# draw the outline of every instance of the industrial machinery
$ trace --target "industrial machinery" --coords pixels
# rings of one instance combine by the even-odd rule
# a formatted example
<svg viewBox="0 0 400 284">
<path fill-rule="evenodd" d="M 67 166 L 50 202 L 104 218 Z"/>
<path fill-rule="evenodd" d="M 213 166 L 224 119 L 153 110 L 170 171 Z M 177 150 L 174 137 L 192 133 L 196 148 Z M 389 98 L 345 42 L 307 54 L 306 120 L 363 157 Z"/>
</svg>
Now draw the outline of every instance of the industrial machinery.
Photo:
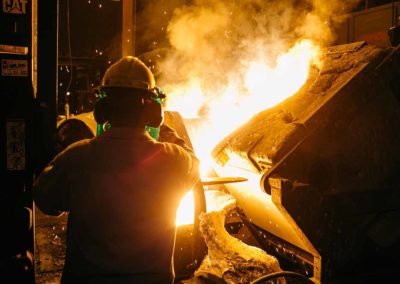
<svg viewBox="0 0 400 284">
<path fill-rule="evenodd" d="M 217 164 L 213 169 L 218 177 L 233 176 L 244 177 L 248 181 L 237 183 L 227 183 L 219 188 L 236 198 L 238 218 L 226 218 L 228 228 L 240 223 L 247 227 L 260 248 L 279 259 L 282 269 L 304 275 L 316 283 L 365 283 L 372 280 L 381 281 L 399 267 L 400 239 L 400 183 L 398 176 L 400 165 L 400 48 L 382 48 L 370 45 L 364 42 L 329 47 L 323 55 L 321 67 L 313 67 L 306 83 L 296 94 L 274 107 L 261 112 L 223 139 L 213 150 L 213 156 Z M 64 135 L 68 128 L 78 130 L 88 138 L 94 134 L 93 118 L 87 113 L 59 124 L 58 135 L 60 141 L 72 135 Z M 181 128 L 180 117 L 171 112 L 166 115 L 167 121 Z M 185 128 L 176 130 L 190 143 Z"/>
<path fill-rule="evenodd" d="M 386 276 L 396 277 L 400 266 L 398 256 L 400 252 L 400 183 L 398 176 L 400 165 L 400 96 L 400 47 L 380 48 L 360 42 L 328 48 L 324 55 L 322 68 L 314 67 L 307 82 L 300 91 L 277 106 L 259 113 L 220 142 L 212 153 L 218 165 L 213 169 L 218 176 L 244 176 L 248 181 L 223 185 L 219 188 L 237 199 L 237 218 L 227 218 L 230 227 L 236 228 L 234 223 L 245 225 L 263 250 L 277 257 L 283 269 L 301 273 L 317 283 L 349 283 L 386 282 Z M 0 258 L 0 270 L 4 279 L 9 275 L 17 282 L 29 283 L 34 281 L 33 257 L 34 241 L 31 189 L 35 174 L 60 150 L 76 140 L 93 137 L 95 123 L 90 113 L 60 121 L 56 130 L 57 104 L 57 49 L 58 1 L 14 1 L 2 1 L 0 13 L 0 58 L 1 132 L 2 170 L 1 213 L 5 239 Z M 359 13 L 344 27 L 346 41 L 371 39 L 363 34 L 374 19 L 381 25 L 380 17 L 366 17 L 359 29 L 355 29 Z M 54 133 L 58 144 L 54 150 Z M 393 17 L 393 25 L 399 25 Z M 393 42 L 397 42 L 394 32 Z"/>
<path fill-rule="evenodd" d="M 400 181 L 398 177 L 400 166 L 400 48 L 379 48 L 363 42 L 329 47 L 322 57 L 322 68 L 314 67 L 305 85 L 294 95 L 274 107 L 259 113 L 220 142 L 213 150 L 213 156 L 218 164 L 214 169 L 219 176 L 234 175 L 248 178 L 248 182 L 225 185 L 226 190 L 235 197 L 246 221 L 264 249 L 280 259 L 281 267 L 307 275 L 316 283 L 387 283 L 389 273 L 398 271 L 400 246 Z"/>
</svg>

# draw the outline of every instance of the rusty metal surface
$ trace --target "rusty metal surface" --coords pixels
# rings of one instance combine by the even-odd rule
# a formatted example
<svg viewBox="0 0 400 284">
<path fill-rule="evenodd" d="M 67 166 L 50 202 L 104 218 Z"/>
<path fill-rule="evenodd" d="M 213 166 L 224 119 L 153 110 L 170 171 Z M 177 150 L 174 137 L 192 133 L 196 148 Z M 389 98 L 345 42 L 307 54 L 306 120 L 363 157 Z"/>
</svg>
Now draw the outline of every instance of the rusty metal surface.
<svg viewBox="0 0 400 284">
<path fill-rule="evenodd" d="M 400 164 L 400 52 L 393 48 L 382 48 L 360 43 L 329 48 L 323 56 L 321 69 L 314 66 L 305 85 L 294 95 L 274 107 L 256 114 L 252 119 L 222 140 L 213 151 L 213 155 L 221 168 L 217 174 L 225 174 L 223 168 L 235 167 L 230 161 L 230 155 L 238 156 L 254 166 L 252 173 L 260 178 L 258 189 L 264 191 L 263 200 L 271 199 L 266 207 L 258 206 L 260 198 L 250 192 L 245 183 L 225 186 L 242 206 L 247 216 L 261 228 L 303 249 L 314 256 L 314 277 L 321 282 L 334 280 L 335 275 L 375 269 L 399 263 L 392 252 L 399 253 L 400 233 L 392 229 L 390 241 L 384 246 L 380 241 L 388 239 L 386 229 L 400 227 L 400 220 L 394 217 L 400 210 L 400 182 L 398 175 Z M 244 170 L 237 168 L 235 175 L 244 176 Z M 387 228 L 379 231 L 378 236 L 373 234 L 381 226 Z M 278 212 L 279 218 L 271 215 L 271 211 Z M 371 259 L 380 259 L 379 263 L 367 261 Z"/>
<path fill-rule="evenodd" d="M 326 106 L 333 97 L 338 95 L 365 67 L 382 58 L 387 51 L 373 46 L 364 45 L 355 52 L 343 52 L 344 48 L 340 45 L 335 53 L 335 48 L 331 47 L 324 57 L 322 69 L 313 68 L 305 85 L 295 94 L 276 106 L 259 113 L 248 122 L 239 128 L 221 142 L 213 151 L 214 157 L 218 158 L 221 150 L 228 148 L 244 157 L 248 156 L 254 160 L 262 170 L 276 163 L 300 141 L 306 136 L 307 132 L 312 131 L 316 126 L 312 120 L 316 110 L 322 110 L 322 106 Z M 253 145 L 250 154 L 248 150 L 248 145 Z"/>
</svg>

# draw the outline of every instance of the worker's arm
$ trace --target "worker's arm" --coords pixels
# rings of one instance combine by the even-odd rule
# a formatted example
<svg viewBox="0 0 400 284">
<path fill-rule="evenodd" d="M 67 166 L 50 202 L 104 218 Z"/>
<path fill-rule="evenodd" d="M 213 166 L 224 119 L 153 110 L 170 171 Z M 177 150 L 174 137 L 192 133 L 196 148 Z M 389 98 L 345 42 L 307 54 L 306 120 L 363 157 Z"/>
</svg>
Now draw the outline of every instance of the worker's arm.
<svg viewBox="0 0 400 284">
<path fill-rule="evenodd" d="M 184 139 L 180 137 L 176 131 L 172 128 L 165 124 L 162 124 L 160 127 L 159 141 L 162 142 L 167 142 L 176 144 L 180 146 L 190 153 L 194 155 L 194 152 L 192 148 L 188 145 L 187 144 Z"/>
<path fill-rule="evenodd" d="M 191 146 L 188 145 L 183 138 L 181 138 L 175 130 L 166 124 L 162 124 L 160 127 L 159 142 L 165 142 L 178 145 L 178 150 L 175 146 L 171 152 L 175 154 L 177 159 L 177 163 L 182 165 L 181 171 L 184 172 L 184 176 L 187 184 L 186 189 L 192 188 L 197 181 L 199 181 L 199 160 L 196 156 Z"/>
<path fill-rule="evenodd" d="M 65 157 L 65 151 L 55 157 L 45 168 L 34 182 L 33 191 L 33 199 L 40 210 L 45 214 L 57 216 L 68 210 L 67 202 L 69 186 L 69 180 L 66 170 L 68 167 Z"/>
<path fill-rule="evenodd" d="M 160 138 L 161 142 L 168 142 L 176 144 L 182 147 L 181 152 L 186 151 L 186 155 L 180 154 L 187 157 L 182 160 L 186 161 L 184 168 L 186 170 L 184 176 L 185 176 L 186 184 L 183 188 L 188 189 L 192 188 L 194 197 L 194 204 L 195 216 L 193 234 L 193 240 L 194 238 L 192 260 L 193 264 L 197 267 L 206 254 L 206 245 L 199 229 L 199 216 L 206 211 L 206 202 L 204 190 L 200 177 L 199 169 L 200 163 L 199 159 L 195 155 L 193 149 L 186 144 L 184 139 L 180 138 L 175 130 L 163 124 L 160 128 Z"/>
</svg>

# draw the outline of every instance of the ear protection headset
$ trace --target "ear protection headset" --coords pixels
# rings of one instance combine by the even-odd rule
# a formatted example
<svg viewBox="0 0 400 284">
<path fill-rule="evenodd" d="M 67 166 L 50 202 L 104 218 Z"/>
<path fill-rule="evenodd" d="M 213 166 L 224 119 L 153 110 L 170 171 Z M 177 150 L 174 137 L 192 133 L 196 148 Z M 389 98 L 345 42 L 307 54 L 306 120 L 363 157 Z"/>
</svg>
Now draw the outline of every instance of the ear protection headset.
<svg viewBox="0 0 400 284">
<path fill-rule="evenodd" d="M 109 100 L 106 95 L 105 92 L 103 92 L 99 90 L 95 90 L 96 94 L 96 96 L 98 99 L 94 107 L 94 117 L 96 121 L 99 125 L 103 125 L 110 120 L 110 113 Z"/>
<path fill-rule="evenodd" d="M 140 117 L 138 124 L 146 126 L 146 129 L 154 128 L 158 128 L 163 121 L 162 101 L 166 96 L 160 89 L 155 86 L 155 81 L 154 76 L 151 71 L 141 60 L 136 57 L 131 56 L 127 56 L 122 58 L 108 68 L 104 75 L 101 83 L 101 87 L 96 90 L 96 94 L 98 99 L 94 109 L 94 116 L 97 123 L 102 127 L 98 127 L 98 134 L 105 130 L 110 119 L 113 111 L 115 111 L 116 99 L 131 97 L 135 104 L 136 111 L 140 112 Z M 125 102 L 119 101 L 120 104 Z"/>
<path fill-rule="evenodd" d="M 154 138 L 158 137 L 158 130 L 152 128 L 158 128 L 162 123 L 164 118 L 162 106 L 164 100 L 166 96 L 160 88 L 156 87 L 151 91 L 145 92 L 141 89 L 134 89 L 126 90 L 126 88 L 122 88 L 119 90 L 115 87 L 113 91 L 111 88 L 100 88 L 96 90 L 96 96 L 98 99 L 94 108 L 94 117 L 99 126 L 98 129 L 98 135 L 110 127 L 109 123 L 112 110 L 112 96 L 133 96 L 137 97 L 140 96 L 138 109 L 141 115 L 141 124 L 145 124 L 145 128 Z M 124 94 L 124 91 L 129 93 Z"/>
<path fill-rule="evenodd" d="M 166 97 L 166 95 L 159 88 L 155 87 L 152 93 L 156 95 L 149 98 L 144 98 L 143 101 L 142 116 L 145 120 L 145 125 L 149 127 L 157 128 L 162 124 L 164 117 L 162 106 L 163 101 Z"/>
</svg>

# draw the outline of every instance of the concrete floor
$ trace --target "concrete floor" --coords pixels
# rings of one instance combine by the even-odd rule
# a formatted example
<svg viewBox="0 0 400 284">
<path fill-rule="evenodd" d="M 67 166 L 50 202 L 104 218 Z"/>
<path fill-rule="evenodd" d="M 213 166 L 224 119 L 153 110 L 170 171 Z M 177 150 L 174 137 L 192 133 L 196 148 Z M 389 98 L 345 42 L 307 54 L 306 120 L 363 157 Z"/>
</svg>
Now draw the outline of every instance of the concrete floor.
<svg viewBox="0 0 400 284">
<path fill-rule="evenodd" d="M 55 284 L 60 283 L 60 279 L 64 263 L 66 238 L 66 233 L 67 213 L 57 217 L 45 215 L 36 207 L 35 210 L 35 284 Z"/>
</svg>

